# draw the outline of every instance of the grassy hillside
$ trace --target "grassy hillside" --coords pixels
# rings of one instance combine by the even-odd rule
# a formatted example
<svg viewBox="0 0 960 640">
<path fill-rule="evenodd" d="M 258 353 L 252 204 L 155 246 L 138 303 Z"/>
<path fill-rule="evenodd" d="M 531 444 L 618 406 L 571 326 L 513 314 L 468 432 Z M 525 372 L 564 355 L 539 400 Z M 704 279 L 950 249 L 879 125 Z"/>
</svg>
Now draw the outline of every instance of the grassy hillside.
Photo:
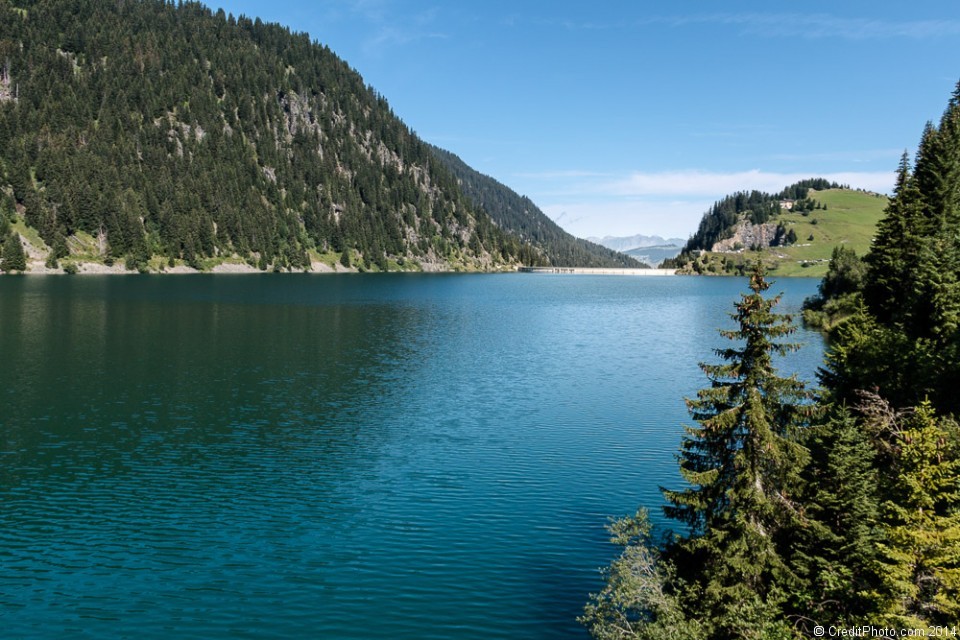
<svg viewBox="0 0 960 640">
<path fill-rule="evenodd" d="M 812 192 L 812 196 L 827 206 L 826 210 L 815 211 L 805 216 L 788 212 L 780 217 L 794 229 L 799 239 L 797 245 L 768 250 L 779 257 L 775 274 L 783 276 L 807 276 L 822 277 L 826 272 L 826 266 L 834 247 L 841 244 L 853 248 L 861 257 L 868 251 L 878 223 L 888 202 L 886 196 L 856 191 L 834 189 L 820 192 Z"/>
<path fill-rule="evenodd" d="M 792 246 L 767 248 L 761 252 L 770 267 L 772 276 L 791 276 L 824 277 L 833 247 L 841 244 L 853 248 L 860 257 L 867 252 L 888 201 L 886 196 L 866 192 L 843 189 L 830 189 L 821 191 L 811 190 L 809 195 L 827 207 L 805 213 L 783 212 L 775 219 L 795 231 L 798 241 Z M 737 253 L 724 253 L 704 252 L 698 260 L 702 273 L 728 273 L 757 256 L 756 252 L 745 250 Z"/>
</svg>

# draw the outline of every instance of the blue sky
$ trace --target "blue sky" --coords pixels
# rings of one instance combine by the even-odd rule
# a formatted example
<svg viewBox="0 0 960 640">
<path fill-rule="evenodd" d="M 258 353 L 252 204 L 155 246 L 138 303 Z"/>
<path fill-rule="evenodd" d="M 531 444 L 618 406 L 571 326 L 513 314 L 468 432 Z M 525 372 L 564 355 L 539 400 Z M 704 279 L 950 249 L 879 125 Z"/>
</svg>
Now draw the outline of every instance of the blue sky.
<svg viewBox="0 0 960 640">
<path fill-rule="evenodd" d="M 330 47 L 387 98 L 397 115 L 426 140 L 458 154 L 465 162 L 529 197 L 570 232 L 581 237 L 640 233 L 687 237 L 711 202 L 742 188 L 775 191 L 800 178 L 822 176 L 865 189 L 889 192 L 900 153 L 914 150 L 926 120 L 938 120 L 960 77 L 960 1 L 916 2 L 695 2 L 488 0 L 482 2 L 411 0 L 223 0 L 210 6 L 286 25 Z"/>
</svg>

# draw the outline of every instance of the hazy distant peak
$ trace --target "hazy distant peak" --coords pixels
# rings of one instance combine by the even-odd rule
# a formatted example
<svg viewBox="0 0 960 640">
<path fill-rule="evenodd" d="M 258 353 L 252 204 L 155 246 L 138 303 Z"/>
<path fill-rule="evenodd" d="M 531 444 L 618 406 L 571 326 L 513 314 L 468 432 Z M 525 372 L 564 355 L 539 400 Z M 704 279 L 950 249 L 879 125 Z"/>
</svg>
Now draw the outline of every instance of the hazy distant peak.
<svg viewBox="0 0 960 640">
<path fill-rule="evenodd" d="M 683 247 L 685 240 L 677 238 L 670 238 L 666 239 L 656 235 L 650 236 L 639 234 L 633 236 L 623 237 L 606 236 L 602 238 L 590 237 L 586 240 L 617 251 L 624 252 L 639 248 L 671 246 Z"/>
</svg>

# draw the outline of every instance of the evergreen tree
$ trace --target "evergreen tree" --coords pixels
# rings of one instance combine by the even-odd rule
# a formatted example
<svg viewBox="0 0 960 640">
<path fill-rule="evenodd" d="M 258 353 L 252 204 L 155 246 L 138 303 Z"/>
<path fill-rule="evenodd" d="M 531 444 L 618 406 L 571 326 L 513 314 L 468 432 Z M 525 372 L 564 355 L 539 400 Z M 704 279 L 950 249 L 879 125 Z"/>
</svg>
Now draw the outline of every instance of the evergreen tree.
<svg viewBox="0 0 960 640">
<path fill-rule="evenodd" d="M 583 619 L 597 638 L 699 637 L 710 638 L 782 638 L 793 633 L 784 617 L 789 590 L 800 582 L 788 563 L 793 536 L 800 523 L 801 474 L 809 455 L 797 439 L 812 413 L 809 394 L 797 377 L 780 377 L 772 359 L 797 347 L 781 340 L 795 331 L 788 317 L 773 312 L 780 297 L 766 298 L 762 295 L 768 288 L 761 261 L 756 262 L 750 277 L 750 294 L 743 295 L 732 316 L 739 328 L 720 333 L 737 345 L 716 351 L 723 363 L 700 365 L 712 384 L 687 403 L 698 426 L 688 428 L 679 454 L 680 470 L 689 487 L 676 491 L 664 490 L 666 515 L 687 525 L 688 532 L 667 545 L 661 557 L 649 544 L 643 515 L 617 523 L 614 539 L 626 549 L 609 570 L 607 587 L 588 606 Z"/>
<path fill-rule="evenodd" d="M 883 397 L 899 408 L 917 405 L 928 396 L 940 412 L 951 413 L 960 411 L 960 399 L 954 390 L 960 387 L 960 187 L 960 84 L 938 126 L 928 123 L 923 134 L 912 173 L 906 155 L 901 159 L 895 192 L 866 261 L 868 268 L 864 292 L 867 309 L 858 326 L 836 335 L 825 379 L 836 397 L 851 400 L 850 392 L 877 387 Z M 850 339 L 860 345 L 858 353 Z"/>
<path fill-rule="evenodd" d="M 894 193 L 887 207 L 885 216 L 880 222 L 871 250 L 865 259 L 869 274 L 863 294 L 870 310 L 876 317 L 886 321 L 898 320 L 903 306 L 903 298 L 910 268 L 915 267 L 915 260 L 918 256 L 918 240 L 916 227 L 920 217 L 920 204 L 919 191 L 911 173 L 908 154 L 904 152 L 899 165 Z"/>
<path fill-rule="evenodd" d="M 883 505 L 885 513 L 884 540 L 879 546 L 881 561 L 881 580 L 873 595 L 882 601 L 882 622 L 892 626 L 913 627 L 960 624 L 960 458 L 956 449 L 960 431 L 954 422 L 937 418 L 931 404 L 923 401 L 915 410 L 898 414 L 886 409 L 874 413 L 888 418 L 868 425 L 875 431 L 877 440 L 886 444 L 888 466 L 890 470 L 888 498 Z"/>
<path fill-rule="evenodd" d="M 431 219 L 425 236 L 443 235 L 470 265 L 519 262 L 518 223 L 534 227 L 551 223 L 540 211 L 516 211 L 518 224 L 495 224 L 487 213 L 467 200 L 451 173 L 430 147 L 412 133 L 355 71 L 326 48 L 282 27 L 216 13 L 194 3 L 170 3 L 51 0 L 27 3 L 29 11 L 0 1 L 0 61 L 20 90 L 21 100 L 0 103 L 0 189 L 24 207 L 24 218 L 55 251 L 52 260 L 64 257 L 58 238 L 85 232 L 103 241 L 101 256 L 144 269 L 155 251 L 196 266 L 215 256 L 260 254 L 266 265 L 298 268 L 307 249 L 333 246 L 337 254 L 348 246 L 383 269 L 401 258 L 443 261 L 447 254 L 420 250 L 419 220 Z M 493 257 L 463 250 L 475 234 Z M 561 247 L 579 243 L 556 228 Z"/>
<path fill-rule="evenodd" d="M 778 341 L 791 330 L 771 312 L 774 303 L 759 295 L 767 288 L 758 265 L 751 279 L 751 292 L 737 306 L 738 331 L 723 332 L 744 346 L 718 351 L 725 363 L 702 366 L 712 383 L 688 403 L 698 426 L 688 429 L 679 458 L 687 489 L 665 492 L 667 515 L 687 524 L 689 532 L 674 537 L 661 552 L 651 546 L 642 515 L 618 523 L 619 542 L 628 544 L 609 572 L 607 586 L 588 608 L 584 618 L 597 638 L 665 637 L 776 638 L 802 634 L 805 621 L 845 626 L 859 619 L 902 629 L 960 625 L 960 428 L 954 418 L 960 410 L 960 158 L 960 84 L 939 126 L 927 125 L 913 171 L 905 156 L 900 163 L 896 191 L 863 269 L 851 251 L 835 250 L 819 299 L 824 311 L 836 300 L 851 300 L 852 316 L 834 329 L 821 379 L 824 389 L 819 405 L 831 407 L 831 420 L 801 430 L 809 414 L 802 384 L 774 373 L 770 356 L 790 348 Z M 801 209 L 817 206 L 803 193 L 794 193 Z"/>
<path fill-rule="evenodd" d="M 811 462 L 805 470 L 803 502 L 807 519 L 797 533 L 792 563 L 805 585 L 795 593 L 793 607 L 796 615 L 811 618 L 821 625 L 842 625 L 851 620 L 866 619 L 877 612 L 877 599 L 868 593 L 879 583 L 877 545 L 882 538 L 880 530 L 879 479 L 876 450 L 864 431 L 849 412 L 840 409 L 828 422 L 812 430 L 807 442 L 811 455 Z"/>
<path fill-rule="evenodd" d="M 744 295 L 731 316 L 738 322 L 738 329 L 720 332 L 739 345 L 716 351 L 724 364 L 701 364 L 712 385 L 687 402 L 698 427 L 689 427 L 680 452 L 680 471 L 690 487 L 676 491 L 665 491 L 667 515 L 689 525 L 692 534 L 680 543 L 672 554 L 682 578 L 697 583 L 700 595 L 693 604 L 700 620 L 710 621 L 712 637 L 763 637 L 783 631 L 780 615 L 788 584 L 795 579 L 780 550 L 786 535 L 796 525 L 802 472 L 808 453 L 798 441 L 799 430 L 810 419 L 809 395 L 798 378 L 778 376 L 772 358 L 796 349 L 796 345 L 779 341 L 795 330 L 788 317 L 773 312 L 780 296 L 768 299 L 762 295 L 768 288 L 761 261 L 757 261 L 750 277 L 750 294 Z"/>
<path fill-rule="evenodd" d="M 864 286 L 866 265 L 856 254 L 854 250 L 839 245 L 833 249 L 827 272 L 819 286 L 817 295 L 807 298 L 803 304 L 803 320 L 805 325 L 826 331 L 835 329 L 838 324 L 858 314 L 863 304 L 861 292 Z"/>
<path fill-rule="evenodd" d="M 827 274 L 818 287 L 819 294 L 823 300 L 828 300 L 851 294 L 858 293 L 863 287 L 865 277 L 864 273 L 865 269 L 863 261 L 859 258 L 854 250 L 843 245 L 839 245 L 833 248 Z"/>
<path fill-rule="evenodd" d="M 14 232 L 7 237 L 3 247 L 3 254 L 2 263 L 0 263 L 0 269 L 6 272 L 20 271 L 21 272 L 26 271 L 27 267 L 26 256 L 18 233 Z"/>
</svg>

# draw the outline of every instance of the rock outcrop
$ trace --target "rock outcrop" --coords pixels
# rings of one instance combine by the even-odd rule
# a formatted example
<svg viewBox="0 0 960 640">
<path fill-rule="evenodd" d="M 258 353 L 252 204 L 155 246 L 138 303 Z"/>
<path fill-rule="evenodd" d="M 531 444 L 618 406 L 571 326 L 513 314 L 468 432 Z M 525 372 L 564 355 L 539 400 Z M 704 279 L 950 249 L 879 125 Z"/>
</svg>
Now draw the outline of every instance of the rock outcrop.
<svg viewBox="0 0 960 640">
<path fill-rule="evenodd" d="M 746 221 L 741 221 L 735 226 L 733 236 L 715 243 L 710 250 L 714 252 L 734 252 L 744 249 L 749 249 L 754 246 L 767 247 L 772 246 L 776 237 L 777 224 L 773 223 L 753 224 Z"/>
</svg>

